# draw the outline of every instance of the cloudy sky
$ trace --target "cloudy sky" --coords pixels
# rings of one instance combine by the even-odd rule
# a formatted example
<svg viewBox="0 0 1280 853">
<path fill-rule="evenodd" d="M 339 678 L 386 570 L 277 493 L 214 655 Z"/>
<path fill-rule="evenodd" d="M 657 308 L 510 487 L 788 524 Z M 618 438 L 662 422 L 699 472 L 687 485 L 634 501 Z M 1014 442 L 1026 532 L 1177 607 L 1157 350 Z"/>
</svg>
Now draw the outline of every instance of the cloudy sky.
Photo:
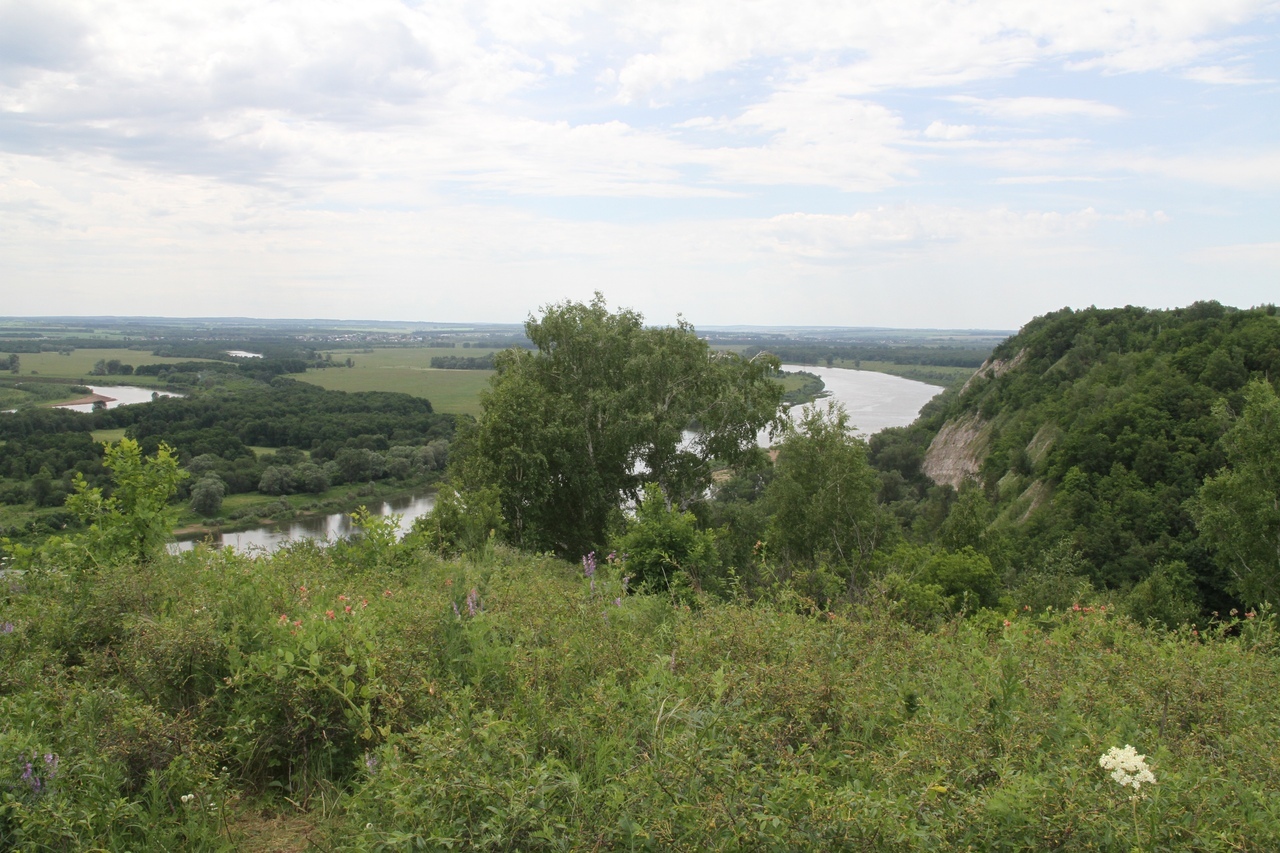
<svg viewBox="0 0 1280 853">
<path fill-rule="evenodd" d="M 1035 315 L 1067 305 L 1179 305 L 1206 298 L 1241 306 L 1280 300 L 1280 2 L 1276 0 L 669 0 L 404 0 L 200 0 L 0 0 L 0 315 L 105 314 L 519 321 L 543 303 L 603 293 L 663 324 L 682 314 L 699 326 L 741 323 L 1015 329 Z"/>
</svg>

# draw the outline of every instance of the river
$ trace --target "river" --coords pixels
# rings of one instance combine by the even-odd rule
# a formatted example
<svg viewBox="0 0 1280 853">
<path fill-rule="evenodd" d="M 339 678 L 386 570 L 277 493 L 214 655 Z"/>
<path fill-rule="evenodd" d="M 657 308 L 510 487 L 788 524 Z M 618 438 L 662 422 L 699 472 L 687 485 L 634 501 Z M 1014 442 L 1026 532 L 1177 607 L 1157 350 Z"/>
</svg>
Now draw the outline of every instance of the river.
<svg viewBox="0 0 1280 853">
<path fill-rule="evenodd" d="M 922 407 L 941 391 L 939 387 L 876 372 L 794 365 L 783 365 L 786 371 L 803 371 L 821 376 L 830 395 L 806 406 L 823 406 L 833 400 L 844 405 L 858 433 L 865 436 L 888 427 L 908 425 L 914 421 Z M 214 544 L 233 548 L 239 552 L 272 552 L 286 542 L 300 539 L 333 540 L 350 535 L 352 528 L 349 513 L 333 513 L 284 523 L 253 528 L 242 531 L 191 537 L 173 544 L 171 550 L 190 550 L 196 542 L 211 538 Z M 431 511 L 434 506 L 435 493 L 406 497 L 368 507 L 376 515 L 394 514 L 400 516 L 399 525 L 402 532 L 407 531 L 415 519 Z M 761 443 L 768 444 L 767 435 L 762 434 Z"/>
<path fill-rule="evenodd" d="M 206 534 L 183 538 L 170 546 L 171 552 L 191 550 L 197 542 L 209 540 L 216 546 L 230 547 L 241 553 L 274 551 L 287 542 L 305 539 L 333 541 L 350 535 L 353 531 L 350 514 L 346 512 L 312 516 L 292 521 L 233 532 Z M 368 507 L 373 515 L 398 515 L 400 534 L 407 532 L 415 519 L 432 511 L 435 501 L 435 492 L 406 496 L 388 501 L 382 501 Z"/>
<path fill-rule="evenodd" d="M 907 426 L 914 421 L 925 404 L 942 391 L 941 387 L 878 372 L 799 365 L 782 365 L 787 372 L 802 371 L 814 374 L 823 379 L 829 396 L 799 408 L 822 406 L 833 400 L 844 406 L 857 433 L 865 437 L 889 427 Z"/>
</svg>

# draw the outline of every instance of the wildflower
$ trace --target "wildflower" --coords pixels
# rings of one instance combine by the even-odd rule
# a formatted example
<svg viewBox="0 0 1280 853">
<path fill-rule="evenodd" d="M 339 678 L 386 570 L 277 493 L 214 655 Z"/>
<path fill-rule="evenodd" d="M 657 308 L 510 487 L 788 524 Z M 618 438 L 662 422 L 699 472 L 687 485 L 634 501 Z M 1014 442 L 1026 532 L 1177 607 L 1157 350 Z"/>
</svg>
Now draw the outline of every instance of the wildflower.
<svg viewBox="0 0 1280 853">
<path fill-rule="evenodd" d="M 1074 603 L 1072 607 L 1072 611 L 1078 612 L 1082 609 L 1078 603 Z"/>
<path fill-rule="evenodd" d="M 1239 612 L 1237 608 L 1232 608 L 1230 611 L 1230 616 L 1235 617 L 1237 616 Z"/>
<path fill-rule="evenodd" d="M 344 608 L 344 613 L 350 614 L 352 612 L 352 608 L 351 605 L 346 605 Z"/>
<path fill-rule="evenodd" d="M 289 623 L 289 618 L 286 614 L 282 613 L 279 618 L 279 623 L 284 624 Z"/>
<path fill-rule="evenodd" d="M 451 603 L 455 616 L 456 617 L 460 618 L 461 615 L 458 606 L 456 602 L 451 602 Z"/>
<path fill-rule="evenodd" d="M 617 553 L 612 551 L 607 555 L 606 559 L 609 564 L 611 564 L 617 561 Z"/>
<path fill-rule="evenodd" d="M 621 580 L 622 590 L 624 594 L 628 591 L 628 584 L 631 579 L 631 575 L 624 575 Z"/>
<path fill-rule="evenodd" d="M 377 757 L 370 753 L 366 753 L 365 760 L 365 766 L 370 773 L 374 773 L 378 765 Z"/>
<path fill-rule="evenodd" d="M 621 597 L 616 597 L 614 601 L 615 606 L 621 607 Z"/>
<path fill-rule="evenodd" d="M 477 589 L 473 587 L 469 592 L 466 599 L 466 605 L 469 615 L 473 617 L 481 610 L 480 599 Z"/>
<path fill-rule="evenodd" d="M 386 589 L 383 593 L 384 597 L 390 598 L 393 594 L 391 590 L 390 589 Z"/>
<path fill-rule="evenodd" d="M 335 612 L 332 610 L 327 610 L 325 614 L 326 618 L 331 620 L 335 618 Z"/>
<path fill-rule="evenodd" d="M 10 622 L 6 621 L 7 622 L 0 623 L 0 634 L 9 634 L 13 633 L 15 629 L 14 625 Z"/>
<path fill-rule="evenodd" d="M 301 619 L 300 619 L 293 621 L 293 627 L 298 628 L 302 626 L 302 622 Z"/>
<path fill-rule="evenodd" d="M 1246 619 L 1251 620 L 1255 618 L 1256 612 L 1252 610 L 1245 613 Z"/>
<path fill-rule="evenodd" d="M 342 602 L 344 602 L 348 600 L 347 596 L 343 594 L 339 594 L 337 597 L 337 601 Z"/>
<path fill-rule="evenodd" d="M 584 569 L 584 576 L 590 578 L 594 576 L 596 569 L 596 562 L 594 552 L 591 552 L 583 557 L 582 561 Z"/>
<path fill-rule="evenodd" d="M 1156 784 L 1156 779 L 1145 761 L 1145 755 L 1137 754 L 1135 748 L 1127 744 L 1124 748 L 1112 747 L 1100 757 L 1099 764 L 1103 769 L 1111 771 L 1111 777 L 1123 787 L 1133 787 L 1136 797 L 1143 784 Z"/>
<path fill-rule="evenodd" d="M 1007 628 L 1011 627 L 1011 621 L 1007 619 L 1003 621 L 1003 628 Z"/>
<path fill-rule="evenodd" d="M 188 793 L 180 797 L 181 802 L 185 805 L 189 804 L 196 799 L 196 795 L 193 793 Z"/>
</svg>

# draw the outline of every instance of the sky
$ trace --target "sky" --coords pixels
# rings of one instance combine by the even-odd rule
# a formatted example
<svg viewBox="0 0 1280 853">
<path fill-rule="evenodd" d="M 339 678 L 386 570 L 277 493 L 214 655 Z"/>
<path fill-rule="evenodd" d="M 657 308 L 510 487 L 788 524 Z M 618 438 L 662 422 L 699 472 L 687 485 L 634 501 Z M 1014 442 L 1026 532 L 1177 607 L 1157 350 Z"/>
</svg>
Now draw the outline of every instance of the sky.
<svg viewBox="0 0 1280 853">
<path fill-rule="evenodd" d="M 1211 298 L 1240 308 L 1280 299 L 1280 0 L 784 0 L 424 0 L 94 1 L 0 0 L 0 316 L 124 315 L 519 322 L 546 304 L 603 293 L 610 304 L 638 309 L 653 323 L 863 326 L 1012 329 L 1061 306 L 1177 306 Z"/>
</svg>

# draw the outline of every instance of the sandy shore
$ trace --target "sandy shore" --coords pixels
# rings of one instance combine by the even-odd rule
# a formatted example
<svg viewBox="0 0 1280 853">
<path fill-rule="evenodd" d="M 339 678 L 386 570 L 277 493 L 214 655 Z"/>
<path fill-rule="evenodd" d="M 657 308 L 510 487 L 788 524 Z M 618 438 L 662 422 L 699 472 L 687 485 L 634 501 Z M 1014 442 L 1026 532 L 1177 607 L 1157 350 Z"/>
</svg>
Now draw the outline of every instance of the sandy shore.
<svg viewBox="0 0 1280 853">
<path fill-rule="evenodd" d="M 70 401 L 55 404 L 54 407 L 91 404 L 99 402 L 113 402 L 116 398 L 111 397 L 99 394 L 90 394 L 90 395 Z"/>
</svg>

